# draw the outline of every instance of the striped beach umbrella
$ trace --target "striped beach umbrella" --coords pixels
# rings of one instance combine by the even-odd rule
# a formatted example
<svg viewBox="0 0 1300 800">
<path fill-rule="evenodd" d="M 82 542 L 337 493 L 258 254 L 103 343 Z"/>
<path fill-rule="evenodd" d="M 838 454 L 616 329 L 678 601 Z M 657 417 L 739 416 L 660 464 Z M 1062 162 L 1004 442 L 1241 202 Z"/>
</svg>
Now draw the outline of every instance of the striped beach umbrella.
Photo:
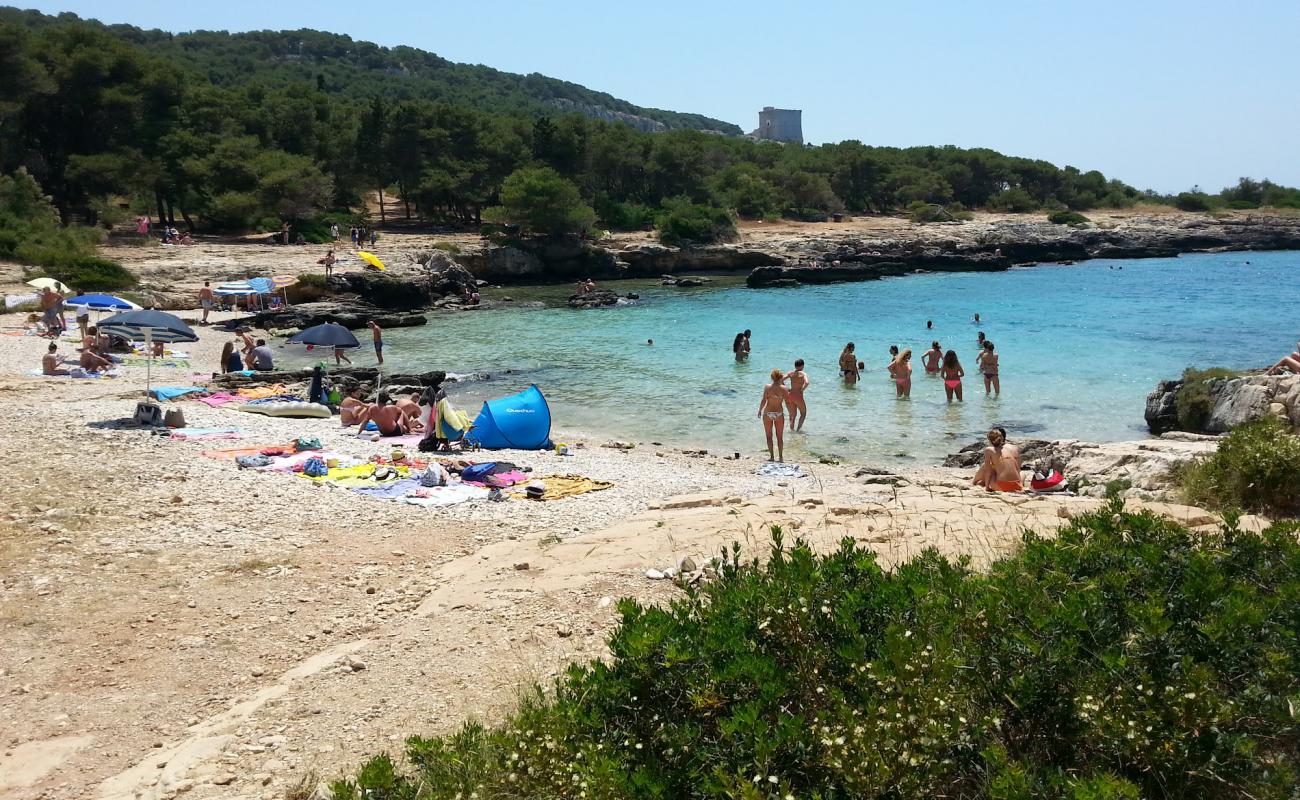
<svg viewBox="0 0 1300 800">
<path fill-rule="evenodd" d="M 137 310 L 114 315 L 103 320 L 99 325 L 100 333 L 119 336 L 131 341 L 140 340 L 145 341 L 147 360 L 146 395 L 151 387 L 151 368 L 153 357 L 153 342 L 173 343 L 178 342 L 196 342 L 199 338 L 186 323 L 174 315 L 154 310 Z"/>
</svg>

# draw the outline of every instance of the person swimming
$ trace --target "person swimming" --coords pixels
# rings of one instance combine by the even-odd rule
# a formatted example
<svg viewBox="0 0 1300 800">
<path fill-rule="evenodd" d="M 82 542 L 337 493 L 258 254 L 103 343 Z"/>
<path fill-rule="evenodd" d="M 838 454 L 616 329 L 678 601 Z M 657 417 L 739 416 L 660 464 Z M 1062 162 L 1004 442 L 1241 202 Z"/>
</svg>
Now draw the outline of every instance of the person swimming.
<svg viewBox="0 0 1300 800">
<path fill-rule="evenodd" d="M 785 376 L 789 382 L 787 406 L 789 413 L 788 425 L 791 431 L 801 430 L 803 424 L 806 420 L 806 403 L 803 392 L 810 386 L 810 381 L 804 370 L 805 363 L 803 359 L 797 359 L 794 363 L 794 370 Z"/>
<path fill-rule="evenodd" d="M 984 348 L 984 344 L 986 340 L 986 335 L 982 330 L 977 333 L 977 350 L 982 352 Z"/>
<path fill-rule="evenodd" d="M 963 401 L 961 380 L 965 373 L 954 350 L 948 350 L 945 354 L 940 374 L 944 381 L 946 399 L 950 403 L 955 399 L 959 402 Z"/>
<path fill-rule="evenodd" d="M 977 368 L 983 373 L 986 396 L 992 391 L 995 396 L 1000 396 L 999 363 L 999 356 L 994 352 L 995 346 L 991 340 L 985 340 L 982 350 L 977 358 Z"/>
<path fill-rule="evenodd" d="M 896 397 L 903 399 L 910 399 L 912 368 L 910 361 L 912 352 L 910 348 L 902 351 L 895 360 L 891 368 L 894 377 L 896 388 Z"/>
<path fill-rule="evenodd" d="M 788 398 L 788 390 L 783 386 L 784 375 L 780 369 L 773 369 L 770 374 L 771 382 L 764 386 L 759 408 L 758 415 L 763 423 L 770 460 L 783 461 L 783 436 L 785 415 L 784 411 Z M 773 435 L 776 439 L 776 452 L 773 451 Z"/>
<path fill-rule="evenodd" d="M 854 342 L 848 342 L 839 357 L 839 366 L 840 374 L 846 385 L 855 385 L 859 378 L 861 368 L 854 351 L 855 347 Z"/>
<path fill-rule="evenodd" d="M 944 354 L 938 341 L 933 341 L 931 349 L 926 352 L 923 356 L 923 366 L 927 374 L 937 374 L 940 369 Z"/>
<path fill-rule="evenodd" d="M 931 320 L 927 320 L 926 326 L 928 331 L 933 329 L 933 321 Z"/>
<path fill-rule="evenodd" d="M 990 491 L 1011 492 L 1020 492 L 1023 488 L 1021 474 L 1021 456 L 1017 447 L 1007 442 L 1006 430 L 1001 427 L 994 427 L 987 434 L 989 445 L 983 452 L 983 461 L 972 480 L 973 485 L 983 487 Z"/>
<path fill-rule="evenodd" d="M 981 318 L 979 313 L 975 313 L 973 317 L 973 324 L 980 324 Z"/>
</svg>

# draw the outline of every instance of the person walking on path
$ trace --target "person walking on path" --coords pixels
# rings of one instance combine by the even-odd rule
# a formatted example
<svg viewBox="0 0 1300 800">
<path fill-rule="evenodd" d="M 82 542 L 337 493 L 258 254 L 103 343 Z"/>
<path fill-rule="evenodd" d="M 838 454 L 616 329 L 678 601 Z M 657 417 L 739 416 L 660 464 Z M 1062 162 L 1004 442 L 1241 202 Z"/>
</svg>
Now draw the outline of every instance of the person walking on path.
<svg viewBox="0 0 1300 800">
<path fill-rule="evenodd" d="M 204 281 L 203 285 L 198 294 L 200 305 L 202 309 L 202 317 L 201 324 L 209 324 L 209 316 L 214 304 L 214 297 L 209 281 Z"/>
<path fill-rule="evenodd" d="M 378 364 L 382 365 L 384 363 L 383 352 L 383 348 L 382 329 L 372 320 L 367 323 L 372 333 L 374 349 L 377 358 Z"/>
</svg>

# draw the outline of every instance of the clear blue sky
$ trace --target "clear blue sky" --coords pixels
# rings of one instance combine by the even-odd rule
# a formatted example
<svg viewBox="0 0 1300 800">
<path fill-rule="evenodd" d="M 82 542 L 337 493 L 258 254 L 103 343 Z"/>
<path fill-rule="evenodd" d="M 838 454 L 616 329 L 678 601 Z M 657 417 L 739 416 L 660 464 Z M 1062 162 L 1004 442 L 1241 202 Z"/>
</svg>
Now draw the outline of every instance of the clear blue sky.
<svg viewBox="0 0 1300 800">
<path fill-rule="evenodd" d="M 316 28 L 388 45 L 407 44 L 450 58 L 520 73 L 537 72 L 602 90 L 640 105 L 703 113 L 753 129 L 762 105 L 802 109 L 805 136 L 812 143 L 856 138 L 868 144 L 980 146 L 1103 172 L 1141 187 L 1175 192 L 1197 184 L 1214 191 L 1244 175 L 1300 186 L 1300 0 L 1094 0 L 1084 3 L 947 0 L 823 0 L 819 2 L 613 1 L 593 2 L 432 2 L 428 0 L 346 3 L 335 0 L 232 0 L 178 5 L 170 0 L 41 0 L 38 9 L 174 31 Z"/>
</svg>

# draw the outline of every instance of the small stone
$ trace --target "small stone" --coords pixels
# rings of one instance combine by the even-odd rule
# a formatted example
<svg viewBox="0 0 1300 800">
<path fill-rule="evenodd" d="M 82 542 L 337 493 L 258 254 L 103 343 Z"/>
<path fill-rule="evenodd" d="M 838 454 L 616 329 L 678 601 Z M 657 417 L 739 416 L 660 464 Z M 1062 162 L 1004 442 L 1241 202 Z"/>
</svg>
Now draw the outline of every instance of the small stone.
<svg viewBox="0 0 1300 800">
<path fill-rule="evenodd" d="M 691 556 L 686 556 L 679 561 L 678 566 L 679 571 L 684 573 L 695 572 L 698 568 L 695 560 Z"/>
<path fill-rule="evenodd" d="M 354 660 L 348 663 L 354 672 L 358 672 L 366 670 L 367 666 L 366 662 L 358 660 Z"/>
<path fill-rule="evenodd" d="M 192 609 L 197 607 L 197 603 L 192 600 L 187 603 L 187 608 L 191 608 Z"/>
<path fill-rule="evenodd" d="M 573 632 L 571 629 L 565 628 L 560 628 L 556 630 L 557 637 L 562 638 L 568 638 L 572 636 Z"/>
<path fill-rule="evenodd" d="M 530 564 L 527 562 L 520 562 L 514 564 L 514 569 L 518 571 L 525 571 L 530 569 Z"/>
<path fill-rule="evenodd" d="M 365 593 L 368 595 L 372 595 L 376 593 L 376 588 L 372 586 L 366 588 Z"/>
<path fill-rule="evenodd" d="M 645 573 L 645 577 L 652 580 L 662 580 L 667 577 L 664 572 L 653 568 L 647 570 Z"/>
<path fill-rule="evenodd" d="M 254 677 L 260 677 L 265 675 L 265 671 L 263 667 L 259 666 L 255 666 L 250 670 L 250 674 Z"/>
<path fill-rule="evenodd" d="M 235 781 L 235 775 L 230 773 L 222 773 L 213 778 L 212 781 L 213 785 L 224 786 L 229 785 Z"/>
</svg>

